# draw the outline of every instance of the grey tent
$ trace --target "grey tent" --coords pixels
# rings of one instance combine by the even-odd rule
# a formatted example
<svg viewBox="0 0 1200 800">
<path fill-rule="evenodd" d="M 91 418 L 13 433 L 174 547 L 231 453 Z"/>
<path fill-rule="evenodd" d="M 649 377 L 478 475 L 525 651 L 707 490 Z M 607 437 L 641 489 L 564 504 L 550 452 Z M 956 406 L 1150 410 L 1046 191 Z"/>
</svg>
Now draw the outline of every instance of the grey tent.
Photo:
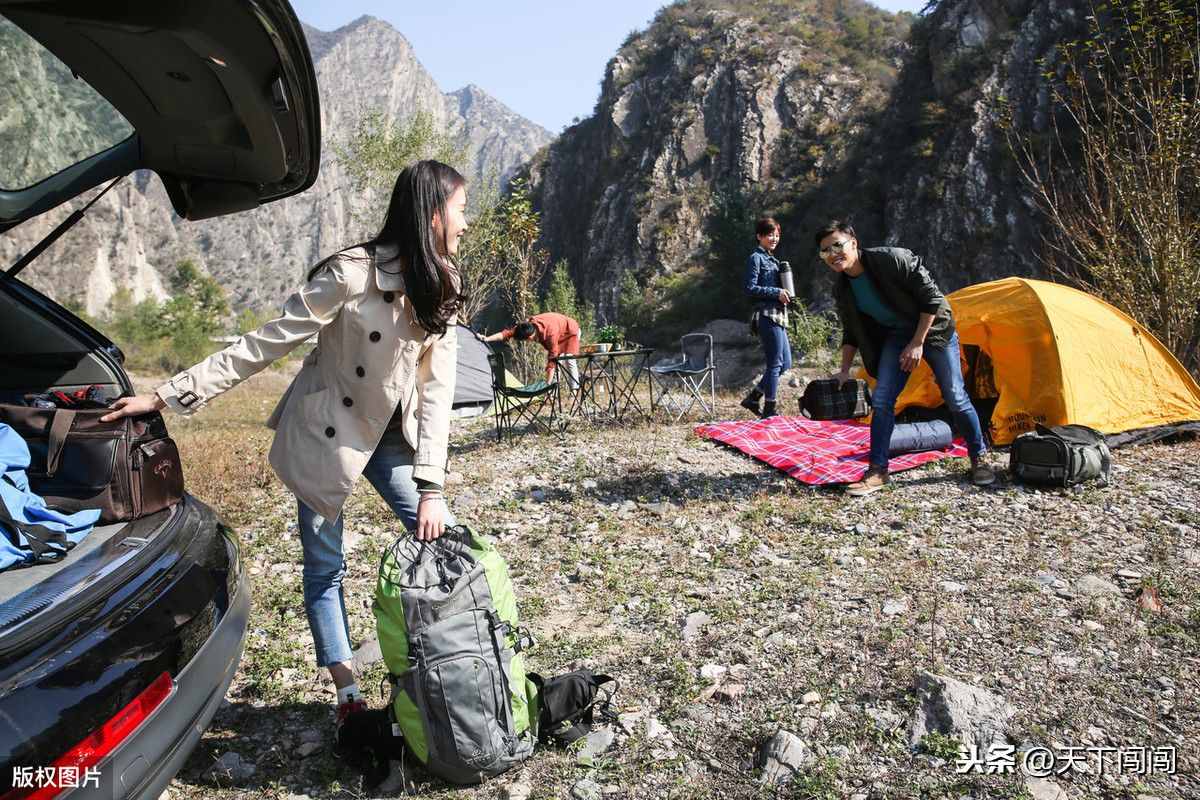
<svg viewBox="0 0 1200 800">
<path fill-rule="evenodd" d="M 493 400 L 491 367 L 488 361 L 489 347 L 469 327 L 459 324 L 457 332 L 458 356 L 455 392 L 453 402 L 454 416 L 461 417 L 475 416 L 484 412 Z"/>
</svg>

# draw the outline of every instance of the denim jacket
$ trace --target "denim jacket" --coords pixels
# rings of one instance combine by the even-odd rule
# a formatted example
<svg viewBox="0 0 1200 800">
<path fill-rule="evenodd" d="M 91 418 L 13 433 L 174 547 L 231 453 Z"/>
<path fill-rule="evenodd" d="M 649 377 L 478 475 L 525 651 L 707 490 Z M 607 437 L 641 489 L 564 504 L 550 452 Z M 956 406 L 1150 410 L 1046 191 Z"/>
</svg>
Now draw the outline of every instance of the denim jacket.
<svg viewBox="0 0 1200 800">
<path fill-rule="evenodd" d="M 785 306 L 779 301 L 781 286 L 779 264 L 777 259 L 760 246 L 749 256 L 744 275 L 744 291 L 752 298 L 754 311 L 763 311 L 771 309 L 783 310 Z"/>
</svg>

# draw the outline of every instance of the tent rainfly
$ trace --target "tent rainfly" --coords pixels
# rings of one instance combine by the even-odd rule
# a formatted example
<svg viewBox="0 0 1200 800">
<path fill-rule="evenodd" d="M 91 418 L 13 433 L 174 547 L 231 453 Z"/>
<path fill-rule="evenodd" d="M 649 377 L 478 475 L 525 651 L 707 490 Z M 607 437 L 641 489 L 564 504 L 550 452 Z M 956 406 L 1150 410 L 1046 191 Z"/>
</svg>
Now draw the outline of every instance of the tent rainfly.
<svg viewBox="0 0 1200 800">
<path fill-rule="evenodd" d="M 1038 423 L 1046 425 L 1083 424 L 1108 434 L 1200 420 L 1200 387 L 1165 346 L 1144 327 L 1119 310 L 1088 293 L 1050 282 L 1021 278 L 1008 278 L 961 289 L 948 295 L 962 347 L 967 388 L 975 399 L 996 398 L 990 426 L 993 443 L 1003 446 Z M 909 407 L 936 408 L 944 403 L 929 366 L 922 361 L 898 399 L 897 412 Z"/>
<path fill-rule="evenodd" d="M 469 417 L 483 413 L 493 400 L 491 368 L 488 359 L 489 348 L 475 332 L 466 326 L 459 324 L 457 328 L 457 364 L 455 390 L 453 400 L 453 415 L 457 417 Z"/>
</svg>

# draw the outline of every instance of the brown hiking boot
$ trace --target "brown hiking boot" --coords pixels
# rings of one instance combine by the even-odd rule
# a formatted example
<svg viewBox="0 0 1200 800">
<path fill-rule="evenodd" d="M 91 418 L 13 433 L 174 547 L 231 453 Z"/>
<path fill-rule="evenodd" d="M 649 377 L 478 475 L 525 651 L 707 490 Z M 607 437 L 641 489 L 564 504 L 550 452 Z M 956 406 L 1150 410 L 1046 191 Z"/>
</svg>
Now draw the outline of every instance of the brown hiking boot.
<svg viewBox="0 0 1200 800">
<path fill-rule="evenodd" d="M 862 497 L 873 493 L 883 488 L 890 481 L 886 468 L 871 466 L 860 480 L 847 486 L 846 493 L 854 497 Z"/>
<path fill-rule="evenodd" d="M 969 476 L 972 483 L 976 486 L 989 486 L 995 482 L 996 476 L 993 468 L 980 458 L 976 457 L 971 460 L 971 468 L 969 472 Z"/>
</svg>

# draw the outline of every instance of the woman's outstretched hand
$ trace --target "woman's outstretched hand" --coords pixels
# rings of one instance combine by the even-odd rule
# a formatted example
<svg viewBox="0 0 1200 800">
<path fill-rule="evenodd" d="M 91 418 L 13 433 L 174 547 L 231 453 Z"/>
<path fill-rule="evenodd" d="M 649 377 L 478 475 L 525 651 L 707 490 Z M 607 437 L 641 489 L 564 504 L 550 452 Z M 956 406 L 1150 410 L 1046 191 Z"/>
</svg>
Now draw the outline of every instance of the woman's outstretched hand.
<svg viewBox="0 0 1200 800">
<path fill-rule="evenodd" d="M 444 532 L 445 502 L 443 496 L 439 493 L 422 493 L 418 503 L 416 527 L 414 533 L 415 538 L 420 541 L 431 541 L 440 537 Z"/>
<path fill-rule="evenodd" d="M 146 394 L 119 398 L 112 403 L 112 411 L 99 419 L 103 422 L 114 421 L 127 416 L 139 416 L 165 408 L 165 403 L 157 394 Z"/>
</svg>

